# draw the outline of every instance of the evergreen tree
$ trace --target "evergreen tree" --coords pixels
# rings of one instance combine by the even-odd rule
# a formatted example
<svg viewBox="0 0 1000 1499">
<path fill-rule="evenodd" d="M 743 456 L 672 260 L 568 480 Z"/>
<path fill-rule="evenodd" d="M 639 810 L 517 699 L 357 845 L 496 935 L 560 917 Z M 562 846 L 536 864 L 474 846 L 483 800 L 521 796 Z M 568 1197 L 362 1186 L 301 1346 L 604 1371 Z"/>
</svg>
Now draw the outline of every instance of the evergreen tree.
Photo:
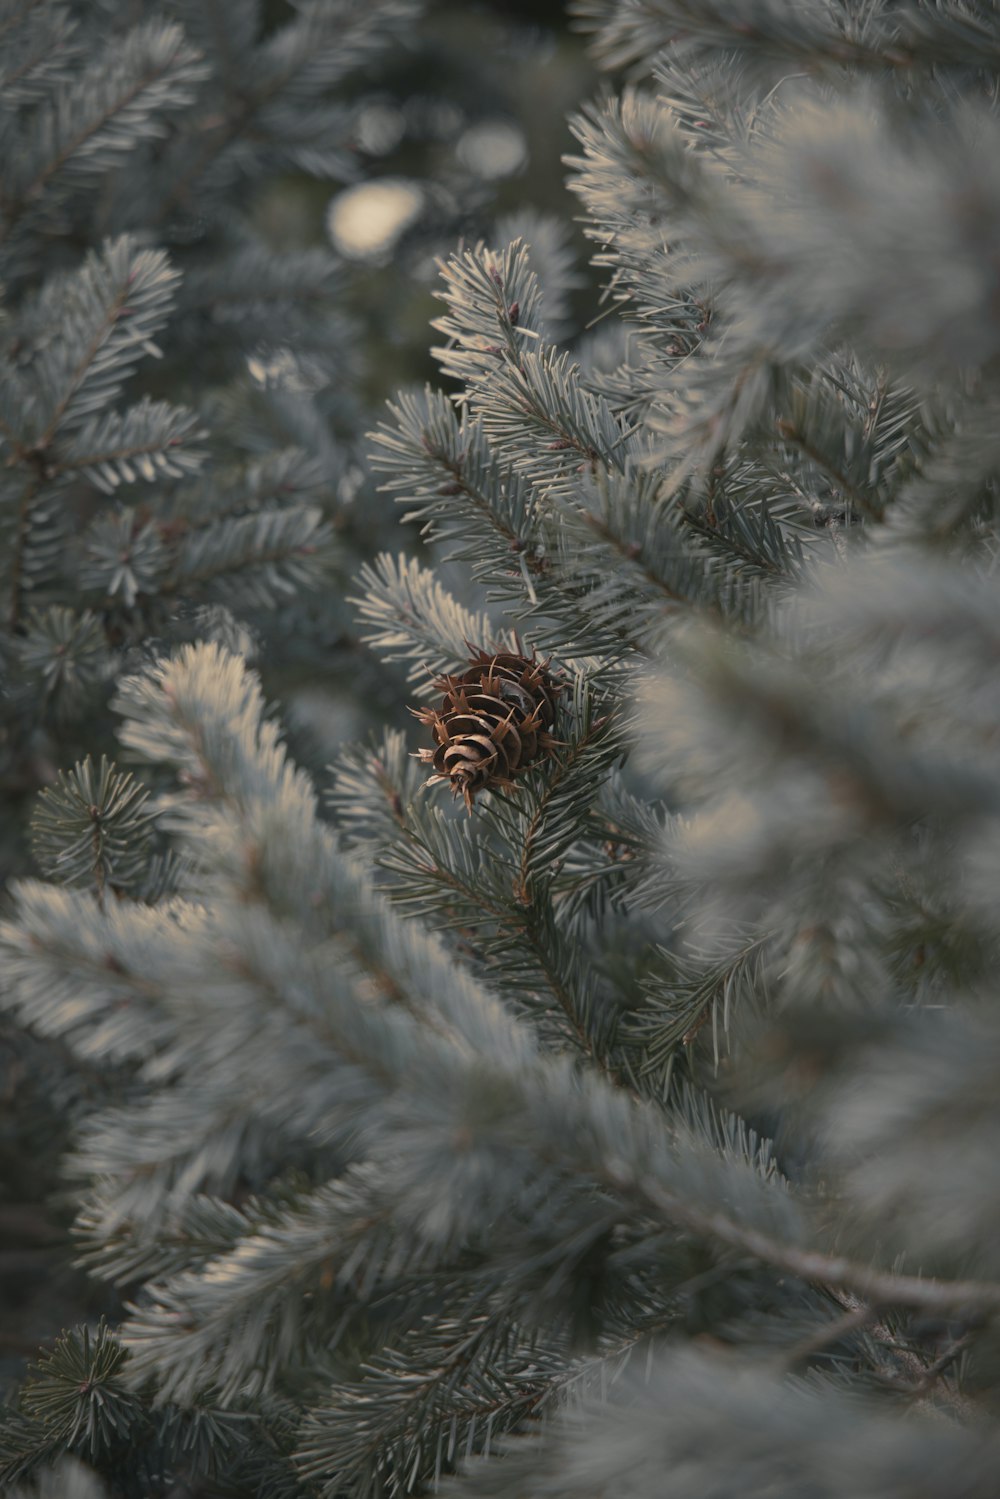
<svg viewBox="0 0 1000 1499">
<path fill-rule="evenodd" d="M 569 269 L 553 255 L 540 282 L 524 241 L 456 250 L 443 269 L 440 363 L 454 393 L 404 390 L 372 439 L 376 462 L 412 520 L 471 577 L 479 607 L 453 597 L 436 568 L 393 552 L 361 570 L 355 604 L 375 652 L 408 664 L 423 726 L 342 752 L 322 793 L 289 755 L 252 667 L 225 641 L 186 642 L 117 679 L 122 754 L 153 769 L 153 795 L 110 765 L 54 789 L 38 814 L 50 879 L 21 881 L 1 942 L 6 1004 L 22 1024 L 114 1078 L 114 1095 L 82 1119 L 69 1160 L 81 1260 L 129 1297 L 120 1325 L 73 1329 L 30 1372 L 0 1431 L 5 1479 L 94 1490 L 84 1462 L 112 1494 L 372 1495 L 426 1492 L 559 1499 L 604 1493 L 993 1499 L 1000 1462 L 996 1148 L 1000 1044 L 995 1012 L 1000 795 L 997 764 L 1000 142 L 1000 17 L 986 3 L 586 0 L 576 7 L 606 64 L 631 70 L 632 84 L 576 117 L 570 169 L 606 281 L 607 316 L 571 351 L 545 315 Z M 96 776 L 115 812 L 97 859 L 82 835 Z M 170 852 L 170 880 L 142 883 L 159 839 Z"/>
</svg>

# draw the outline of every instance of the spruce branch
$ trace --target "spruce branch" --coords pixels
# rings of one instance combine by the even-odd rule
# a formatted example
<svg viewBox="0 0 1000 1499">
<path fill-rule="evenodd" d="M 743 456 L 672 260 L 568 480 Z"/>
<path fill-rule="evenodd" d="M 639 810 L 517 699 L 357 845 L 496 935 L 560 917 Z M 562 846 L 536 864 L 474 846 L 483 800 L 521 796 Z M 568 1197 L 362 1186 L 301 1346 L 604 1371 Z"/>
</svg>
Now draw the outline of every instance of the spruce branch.
<svg viewBox="0 0 1000 1499">
<path fill-rule="evenodd" d="M 123 1286 L 141 1280 L 160 1280 L 185 1269 L 192 1270 L 218 1257 L 235 1246 L 260 1221 L 269 1221 L 267 1204 L 261 1204 L 259 1216 L 254 1198 L 240 1206 L 206 1194 L 192 1196 L 177 1212 L 169 1225 L 157 1224 L 155 1233 L 148 1221 L 121 1218 L 112 1183 L 93 1184 L 84 1195 L 72 1227 L 77 1251 L 76 1263 L 98 1278 Z"/>
<path fill-rule="evenodd" d="M 32 853 L 46 877 L 70 886 L 92 886 L 102 907 L 109 886 L 117 892 L 132 889 L 144 876 L 149 857 L 155 814 L 147 808 L 148 791 L 129 774 L 121 772 L 103 757 L 97 767 L 89 758 L 58 777 L 55 785 L 42 791 L 31 823 Z"/>
<path fill-rule="evenodd" d="M 795 447 L 834 481 L 839 492 L 862 514 L 873 520 L 881 520 L 881 510 L 877 503 L 859 486 L 855 484 L 838 462 L 839 455 L 835 456 L 824 450 L 816 440 L 802 430 L 803 425 L 793 417 L 779 417 L 776 428 L 782 439 Z"/>
<path fill-rule="evenodd" d="M 628 1028 L 642 1055 L 641 1071 L 645 1075 L 660 1075 L 668 1082 L 674 1057 L 680 1048 L 691 1046 L 706 1025 L 711 1025 L 713 1063 L 717 1069 L 722 1052 L 721 1036 L 727 1038 L 732 1017 L 747 994 L 760 995 L 769 937 L 754 934 L 720 960 L 701 966 L 690 956 L 661 952 L 665 971 L 655 970 L 644 986 L 647 1002 L 629 1021 Z"/>
<path fill-rule="evenodd" d="M 80 1453 L 101 1470 L 115 1471 L 120 1482 L 137 1480 L 148 1489 L 150 1473 L 162 1474 L 167 1483 L 224 1471 L 231 1477 L 261 1438 L 260 1421 L 245 1411 L 226 1412 L 205 1401 L 185 1410 L 169 1406 L 153 1409 L 147 1392 L 137 1393 L 126 1387 L 128 1355 L 103 1318 L 94 1327 L 78 1326 L 65 1333 L 30 1367 L 14 1408 L 7 1411 L 0 1436 L 0 1477 L 8 1483 L 34 1479 L 30 1489 L 8 1490 L 31 1499 L 106 1499 L 109 1491 L 73 1460 L 59 1460 L 63 1453 Z"/>
<path fill-rule="evenodd" d="M 134 510 L 127 508 L 119 512 L 103 515 L 90 527 L 84 539 L 80 579 L 83 589 L 102 605 L 119 602 L 128 610 L 133 609 L 139 599 L 157 593 L 165 564 L 165 550 L 155 525 L 149 521 L 143 522 Z"/>
<path fill-rule="evenodd" d="M 136 1416 L 136 1402 L 125 1389 L 120 1376 L 126 1353 L 103 1320 L 92 1335 L 88 1328 L 64 1336 L 31 1368 L 20 1402 L 26 1414 L 44 1424 L 51 1441 L 71 1451 L 82 1452 L 94 1459 L 127 1429 Z"/>
<path fill-rule="evenodd" d="M 899 1499 L 921 1489 L 932 1499 L 947 1499 L 959 1471 L 972 1499 L 988 1499 L 997 1455 L 992 1433 L 981 1419 L 966 1427 L 940 1420 L 924 1423 L 916 1436 L 912 1424 L 887 1402 L 859 1411 L 852 1397 L 831 1380 L 784 1378 L 765 1362 L 740 1352 L 669 1347 L 657 1348 L 645 1368 L 631 1368 L 615 1388 L 567 1405 L 546 1428 L 537 1428 L 506 1444 L 503 1462 L 478 1462 L 444 1487 L 451 1499 L 484 1494 L 496 1499 L 525 1495 L 559 1499 L 572 1493 L 594 1499 L 627 1473 L 630 1492 L 647 1499 L 658 1493 L 664 1471 L 682 1471 L 689 1493 L 723 1492 L 747 1485 L 768 1486 L 778 1499 L 790 1499 L 810 1489 L 819 1494 L 837 1494 L 842 1484 Z M 774 1442 L 782 1457 L 776 1470 Z"/>
<path fill-rule="evenodd" d="M 246 515 L 221 518 L 210 524 L 184 529 L 175 541 L 171 563 L 157 591 L 164 595 L 203 596 L 237 606 L 273 607 L 276 602 L 296 596 L 301 591 L 316 588 L 325 578 L 336 555 L 332 529 L 317 506 L 285 504 L 280 508 L 263 504 Z"/>
<path fill-rule="evenodd" d="M 380 852 L 380 863 L 392 877 L 391 897 L 406 908 L 465 935 L 492 980 L 544 1029 L 559 1015 L 555 1033 L 571 1037 L 586 1055 L 603 1065 L 603 1046 L 592 978 L 556 915 L 561 865 L 614 759 L 622 754 L 623 740 L 612 713 L 598 714 L 581 682 L 577 684 L 574 732 L 550 760 L 531 773 L 515 794 L 495 796 L 484 814 L 487 832 L 451 837 L 451 823 L 433 811 L 419 812 L 412 796 L 390 791 L 394 820 Z M 368 775 L 384 776 L 384 762 L 369 764 Z M 489 838 L 490 826 L 500 837 Z"/>
<path fill-rule="evenodd" d="M 245 1388 L 247 1364 L 256 1365 L 258 1389 L 271 1391 L 295 1347 L 303 1342 L 330 1356 L 354 1315 L 378 1289 L 426 1273 L 436 1258 L 426 1246 L 395 1233 L 390 1209 L 381 1196 L 376 1173 L 359 1167 L 284 1206 L 264 1200 L 252 1200 L 237 1215 L 225 1203 L 191 1202 L 170 1256 L 170 1232 L 146 1243 L 123 1241 L 113 1259 L 105 1249 L 97 1249 L 106 1271 L 158 1259 L 164 1268 L 172 1257 L 179 1268 L 165 1274 L 162 1268 L 143 1303 L 131 1306 L 120 1337 L 130 1354 L 129 1381 L 136 1388 L 154 1376 L 162 1395 L 186 1404 L 200 1392 L 212 1390 L 222 1406 L 234 1405 Z M 180 1242 L 189 1223 L 207 1238 L 196 1263 Z M 320 1316 L 311 1327 L 304 1326 L 304 1308 Z M 216 1289 L 221 1280 L 230 1288 L 221 1304 Z"/>
<path fill-rule="evenodd" d="M 300 447 L 284 446 L 245 461 L 213 466 L 211 474 L 193 482 L 179 483 L 165 498 L 163 521 L 165 529 L 178 535 L 214 525 L 220 517 L 236 516 L 271 507 L 318 504 L 325 488 L 323 466 L 317 457 Z"/>
<path fill-rule="evenodd" d="M 92 65 L 42 105 L 36 117 L 30 120 L 16 158 L 17 166 L 0 203 L 0 242 L 9 237 L 29 211 L 38 211 L 53 186 L 86 187 L 116 165 L 123 149 L 134 149 L 143 139 L 155 139 L 163 133 L 162 112 L 184 108 L 193 102 L 196 88 L 209 74 L 198 53 L 187 45 L 179 26 L 152 22 L 136 27 L 116 45 L 111 55 Z"/>
<path fill-rule="evenodd" d="M 552 573 L 546 552 L 538 497 L 515 470 L 502 468 L 490 450 L 480 423 L 458 413 L 445 395 L 426 389 L 421 393 L 403 393 L 389 408 L 396 424 L 383 423 L 370 435 L 376 445 L 373 457 L 376 468 L 391 476 L 382 487 L 397 492 L 399 501 L 411 507 L 402 519 L 422 522 L 422 534 L 449 544 L 448 558 L 469 563 L 475 579 L 491 589 L 488 598 L 523 598 L 522 582 L 526 581 L 532 607 L 537 607 Z"/>
<path fill-rule="evenodd" d="M 954 3 L 896 13 L 860 11 L 830 5 L 821 0 L 794 7 L 779 2 L 756 4 L 750 13 L 737 1 L 701 5 L 691 0 L 573 0 L 572 10 L 582 30 L 596 34 L 596 54 L 608 69 L 645 64 L 665 50 L 681 57 L 692 72 L 723 52 L 765 69 L 765 78 L 792 68 L 843 76 L 844 71 L 906 74 L 943 67 L 996 69 L 1000 64 L 995 38 L 985 20 Z"/>
<path fill-rule="evenodd" d="M 44 319 L 59 318 L 61 336 L 41 343 L 33 367 L 34 378 L 41 387 L 40 413 L 30 437 L 30 453 L 44 455 L 57 433 L 72 431 L 115 398 L 141 357 L 160 354 L 153 337 L 165 324 L 173 307 L 179 275 L 162 251 L 140 250 L 129 236 L 107 241 L 100 253 L 90 252 L 79 272 L 56 285 L 56 295 L 41 303 L 38 310 Z"/>
<path fill-rule="evenodd" d="M 518 241 L 493 255 L 481 245 L 452 257 L 442 269 L 448 313 L 433 324 L 449 341 L 435 352 L 444 372 L 466 383 L 467 397 L 498 457 L 531 481 L 557 493 L 566 490 L 577 471 L 599 464 L 622 470 L 632 443 L 607 405 L 580 385 L 573 361 L 540 342 L 541 294 L 535 274 L 528 267 L 526 247 Z M 533 335 L 540 352 L 529 346 Z"/>
<path fill-rule="evenodd" d="M 46 609 L 31 610 L 26 616 L 23 629 L 16 642 L 16 658 L 20 667 L 28 678 L 40 684 L 40 707 L 52 706 L 57 714 L 70 711 L 96 694 L 109 675 L 109 656 L 105 631 L 97 615 L 86 609 L 79 612 L 54 604 Z"/>
<path fill-rule="evenodd" d="M 592 978 L 570 938 L 562 932 L 545 904 L 528 904 L 516 894 L 519 875 L 516 862 L 501 859 L 489 844 L 467 838 L 457 851 L 436 819 L 416 818 L 411 811 L 394 843 L 384 850 L 379 861 L 391 877 L 390 896 L 396 904 L 459 934 L 463 947 L 482 964 L 493 984 L 549 1038 L 570 1045 L 593 1060 L 599 1057 L 590 1024 Z"/>
<path fill-rule="evenodd" d="M 510 1326 L 505 1315 L 465 1313 L 451 1325 L 432 1322 L 417 1327 L 404 1346 L 389 1349 L 367 1365 L 359 1382 L 336 1389 L 331 1400 L 306 1414 L 296 1457 L 302 1474 L 320 1483 L 320 1493 L 330 1499 L 346 1487 L 360 1499 L 384 1485 L 399 1495 L 414 1492 L 425 1482 L 439 1483 L 443 1470 L 478 1450 L 488 1451 L 499 1436 L 535 1412 L 546 1390 L 546 1378 L 563 1365 L 559 1357 Z"/>
<path fill-rule="evenodd" d="M 386 729 L 381 738 L 368 745 L 353 745 L 343 749 L 330 769 L 332 780 L 325 794 L 325 801 L 333 816 L 345 845 L 372 852 L 380 850 L 393 842 L 406 823 L 406 816 L 425 780 L 408 749 L 405 737 L 400 730 Z"/>
<path fill-rule="evenodd" d="M 33 567 L 33 530 L 37 511 L 44 507 L 45 487 L 59 476 L 58 456 L 52 445 L 57 436 L 69 438 L 70 470 L 74 453 L 101 437 L 111 441 L 148 439 L 155 430 L 168 447 L 191 432 L 193 424 L 188 415 L 176 416 L 163 403 L 141 405 L 128 417 L 90 418 L 116 396 L 143 354 L 158 353 L 152 337 L 169 315 L 178 278 L 162 252 L 138 250 L 128 236 L 106 243 L 101 254 L 90 252 L 80 271 L 64 280 L 40 300 L 37 313 L 43 325 L 58 317 L 61 323 L 57 336 L 40 340 L 30 370 L 38 393 L 35 402 L 26 406 L 31 428 L 14 442 L 7 462 L 27 471 L 19 502 L 9 567 L 9 627 L 15 631 L 20 625 Z M 110 462 L 95 469 L 107 486 L 123 474 Z M 161 454 L 161 466 L 177 471 L 174 461 Z"/>
<path fill-rule="evenodd" d="M 52 481 L 64 474 L 80 473 L 106 494 L 112 494 L 123 484 L 131 484 L 140 479 L 148 483 L 186 478 L 199 470 L 207 454 L 192 444 L 206 435 L 195 412 L 146 397 L 136 405 L 122 412 L 113 411 L 89 418 L 66 442 L 55 445 L 46 478 Z"/>
<path fill-rule="evenodd" d="M 467 661 L 470 642 L 490 641 L 497 649 L 517 649 L 517 643 L 496 630 L 485 613 L 474 615 L 459 604 L 444 588 L 431 571 L 413 559 L 380 554 L 373 565 L 365 564 L 358 575 L 365 592 L 349 601 L 355 605 L 365 628 L 365 640 L 385 653 L 390 660 L 407 660 L 413 663 L 408 674 L 412 680 L 422 680 L 425 693 L 434 690 L 427 680 L 427 669 L 437 677 Z"/>
</svg>

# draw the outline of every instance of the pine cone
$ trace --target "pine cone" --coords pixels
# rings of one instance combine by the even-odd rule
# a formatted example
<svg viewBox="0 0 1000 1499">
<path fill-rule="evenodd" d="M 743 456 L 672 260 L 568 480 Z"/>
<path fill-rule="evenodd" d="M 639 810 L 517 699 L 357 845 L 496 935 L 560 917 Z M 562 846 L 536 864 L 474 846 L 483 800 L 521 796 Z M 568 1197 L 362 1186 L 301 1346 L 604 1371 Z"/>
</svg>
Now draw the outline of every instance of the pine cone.
<svg viewBox="0 0 1000 1499">
<path fill-rule="evenodd" d="M 433 685 L 444 694 L 440 707 L 415 710 L 417 718 L 432 728 L 437 747 L 418 751 L 418 758 L 435 769 L 428 783 L 450 781 L 455 795 L 462 795 L 470 812 L 477 792 L 490 788 L 512 788 L 514 777 L 553 751 L 558 742 L 549 734 L 555 718 L 554 699 L 562 689 L 547 675 L 546 664 L 516 654 L 478 650 L 465 673 L 440 677 Z"/>
</svg>

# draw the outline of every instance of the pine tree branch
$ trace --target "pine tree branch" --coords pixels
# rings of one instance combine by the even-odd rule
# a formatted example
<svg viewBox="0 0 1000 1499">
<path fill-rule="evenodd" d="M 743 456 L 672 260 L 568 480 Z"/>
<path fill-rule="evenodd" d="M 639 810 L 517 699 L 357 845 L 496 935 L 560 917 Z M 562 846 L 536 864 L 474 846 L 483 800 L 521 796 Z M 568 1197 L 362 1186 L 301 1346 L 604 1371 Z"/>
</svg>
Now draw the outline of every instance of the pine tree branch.
<svg viewBox="0 0 1000 1499">
<path fill-rule="evenodd" d="M 446 482 L 454 487 L 455 492 L 471 503 L 486 523 L 503 537 L 512 552 L 538 580 L 546 578 L 552 569 L 549 561 L 526 544 L 524 540 L 497 510 L 494 496 L 481 484 L 475 483 L 468 475 L 460 458 L 441 448 L 436 447 L 426 435 L 422 440 L 429 457 L 441 467 L 447 477 Z"/>
<path fill-rule="evenodd" d="M 329 1499 L 353 1482 L 367 1484 L 370 1473 L 383 1474 L 397 1492 L 412 1493 L 423 1479 L 438 1483 L 443 1467 L 456 1461 L 460 1442 L 468 1455 L 482 1443 L 491 1444 L 494 1430 L 504 1431 L 533 1413 L 549 1392 L 552 1373 L 544 1349 L 518 1337 L 518 1330 L 502 1307 L 470 1319 L 456 1317 L 446 1343 L 438 1326 L 418 1327 L 429 1347 L 422 1349 L 413 1333 L 403 1349 L 388 1348 L 365 1368 L 362 1379 L 333 1392 L 333 1400 L 307 1414 L 298 1451 L 299 1466 L 306 1475 L 322 1481 L 321 1493 Z"/>
<path fill-rule="evenodd" d="M 854 1293 L 872 1306 L 903 1306 L 930 1312 L 941 1312 L 979 1310 L 992 1316 L 1000 1313 L 1000 1284 L 977 1281 L 948 1281 L 882 1271 L 838 1255 L 829 1255 L 784 1244 L 721 1213 L 709 1213 L 664 1191 L 659 1185 L 651 1181 L 638 1189 L 648 1205 L 668 1222 L 686 1228 L 703 1239 L 749 1255 L 763 1263 L 814 1285 Z"/>
<path fill-rule="evenodd" d="M 783 439 L 799 449 L 808 458 L 832 478 L 837 485 L 859 511 L 874 522 L 883 519 L 882 509 L 850 479 L 848 475 L 832 461 L 830 455 L 819 449 L 798 427 L 794 421 L 786 418 L 779 418 L 776 424 L 778 431 Z"/>
<path fill-rule="evenodd" d="M 43 451 L 49 447 L 67 410 L 86 379 L 98 352 L 106 342 L 122 315 L 128 301 L 132 275 L 123 281 L 106 304 L 101 320 L 95 324 L 89 341 L 83 349 L 74 368 L 68 371 L 62 393 L 52 408 L 47 425 L 35 444 L 36 450 Z"/>
<path fill-rule="evenodd" d="M 52 132 L 57 146 L 27 183 L 17 189 L 16 196 L 3 199 L 0 243 L 7 239 L 28 210 L 42 199 L 45 189 L 60 172 L 81 153 L 93 148 L 117 119 L 131 119 L 133 143 L 138 143 L 149 130 L 148 119 L 136 120 L 134 107 L 148 97 L 150 108 L 177 106 L 190 101 L 190 86 L 205 77 L 198 54 L 186 45 L 180 27 L 152 24 L 135 28 L 120 44 L 122 77 L 119 89 L 110 88 L 103 67 L 94 68 L 68 90 L 53 118 Z M 79 127 L 62 134 L 63 120 L 72 120 L 75 109 L 82 115 Z M 98 99 L 103 86 L 106 97 L 93 112 L 86 109 L 92 91 Z"/>
<path fill-rule="evenodd" d="M 519 942 L 526 941 L 537 973 L 546 986 L 582 1052 L 597 1063 L 593 1040 L 580 1016 L 576 998 L 566 984 L 557 956 L 551 952 L 531 905 L 514 894 L 510 900 L 501 899 L 476 882 L 468 879 L 442 862 L 441 851 L 428 844 L 409 822 L 402 829 L 406 845 L 422 857 L 415 859 L 411 871 L 408 861 L 400 861 L 391 850 L 382 855 L 380 863 L 403 880 L 402 891 L 389 891 L 397 899 L 411 900 L 406 888 L 414 872 L 423 880 L 429 880 L 443 892 L 449 892 L 456 899 L 440 908 L 449 925 L 467 926 L 484 916 L 497 924 L 498 945 L 516 954 Z"/>
<path fill-rule="evenodd" d="M 949 4 L 911 12 L 861 12 L 868 24 L 860 25 L 857 13 L 841 7 L 804 6 L 794 13 L 784 6 L 757 6 L 750 16 L 739 1 L 716 0 L 704 5 L 697 0 L 629 0 L 625 6 L 610 0 L 573 0 L 572 11 L 586 30 L 597 33 L 597 50 L 606 68 L 641 64 L 645 66 L 665 48 L 680 53 L 691 68 L 717 52 L 781 67 L 842 76 L 842 71 L 908 74 L 937 67 L 996 67 L 999 60 L 996 40 L 983 18 Z"/>
<path fill-rule="evenodd" d="M 636 542 L 625 542 L 603 518 L 585 508 L 581 513 L 586 524 L 598 538 L 618 554 L 622 562 L 634 569 L 642 576 L 655 592 L 665 597 L 671 610 L 682 609 L 686 611 L 695 607 L 691 599 L 678 591 L 644 559 L 641 547 Z"/>
</svg>

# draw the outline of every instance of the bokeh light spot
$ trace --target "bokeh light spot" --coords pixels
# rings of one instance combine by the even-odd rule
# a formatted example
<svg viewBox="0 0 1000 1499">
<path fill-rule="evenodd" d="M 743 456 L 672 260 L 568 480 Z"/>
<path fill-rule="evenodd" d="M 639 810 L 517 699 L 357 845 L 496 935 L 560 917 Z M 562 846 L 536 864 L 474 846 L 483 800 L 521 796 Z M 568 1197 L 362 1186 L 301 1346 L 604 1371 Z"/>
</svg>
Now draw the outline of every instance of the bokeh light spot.
<svg viewBox="0 0 1000 1499">
<path fill-rule="evenodd" d="M 426 198 L 418 184 L 403 179 L 383 178 L 348 187 L 333 198 L 327 212 L 327 229 L 334 248 L 346 258 L 357 260 L 379 260 L 388 256 L 403 232 L 421 214 Z"/>
</svg>

